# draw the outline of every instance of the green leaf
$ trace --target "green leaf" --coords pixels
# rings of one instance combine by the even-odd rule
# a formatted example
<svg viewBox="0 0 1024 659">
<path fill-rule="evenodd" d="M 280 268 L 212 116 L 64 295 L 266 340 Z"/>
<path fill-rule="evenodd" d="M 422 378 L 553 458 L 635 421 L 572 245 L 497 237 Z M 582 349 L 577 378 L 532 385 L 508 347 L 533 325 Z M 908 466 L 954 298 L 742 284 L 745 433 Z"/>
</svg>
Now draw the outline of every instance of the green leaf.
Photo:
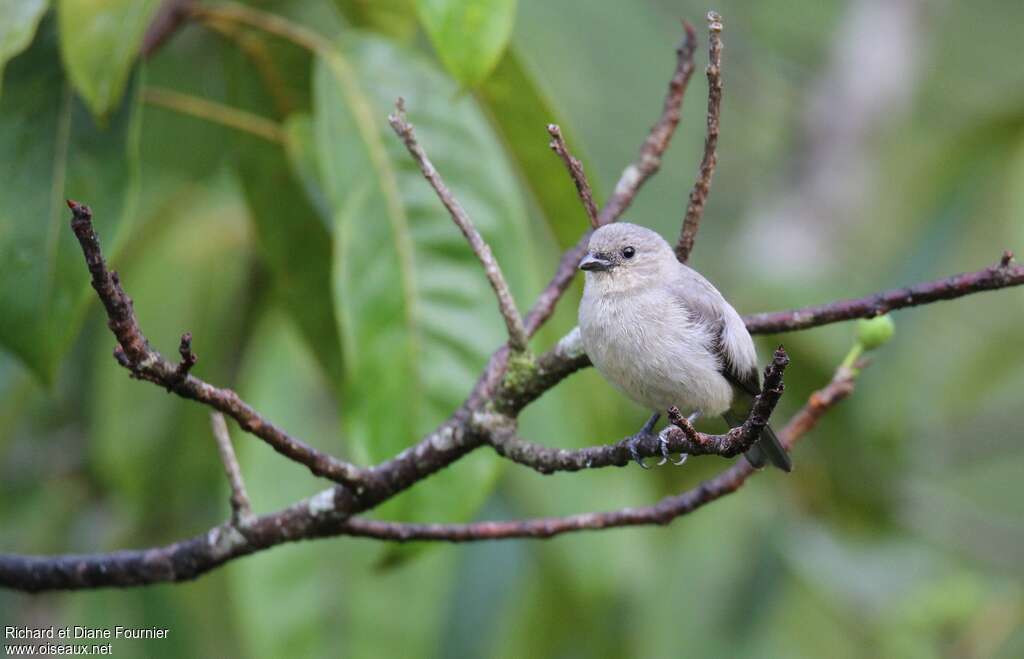
<svg viewBox="0 0 1024 659">
<path fill-rule="evenodd" d="M 560 160 L 550 150 L 546 125 L 559 122 L 559 114 L 511 47 L 505 53 L 492 74 L 478 88 L 476 94 L 495 128 L 499 133 L 521 179 L 538 207 L 547 227 L 548 233 L 554 235 L 559 246 L 566 248 L 577 242 L 588 221 L 569 176 Z M 593 168 L 587 166 L 572 138 L 571 127 L 561 124 L 562 132 L 575 156 L 582 159 L 592 187 L 597 183 Z"/>
<path fill-rule="evenodd" d="M 58 18 L 62 58 L 71 83 L 96 117 L 104 117 L 119 103 L 150 19 L 159 5 L 158 0 L 58 0 Z"/>
<path fill-rule="evenodd" d="M 342 50 L 315 66 L 313 127 L 324 191 L 334 211 L 334 290 L 339 310 L 346 363 L 344 423 L 359 461 L 379 461 L 403 450 L 447 417 L 469 391 L 491 351 L 504 341 L 504 332 L 493 296 L 477 260 L 385 119 L 398 95 L 404 96 L 420 141 L 505 268 L 514 290 L 531 270 L 523 207 L 501 149 L 471 97 L 452 100 L 456 86 L 424 61 L 381 40 L 364 36 L 346 41 Z M 461 519 L 473 513 L 489 491 L 498 467 L 492 455 L 473 455 L 402 495 L 396 502 L 407 515 L 420 519 Z"/>
<path fill-rule="evenodd" d="M 293 173 L 302 184 L 311 202 L 320 212 L 328 227 L 332 226 L 330 207 L 322 190 L 318 168 L 317 153 L 314 140 L 312 117 L 307 114 L 292 114 L 285 122 L 285 148 Z"/>
<path fill-rule="evenodd" d="M 174 203 L 184 195 L 194 194 L 196 188 L 206 188 L 228 159 L 233 131 L 220 124 L 147 102 L 141 133 L 141 195 L 150 207 Z M 229 75 L 226 71 L 225 61 L 228 53 L 234 52 L 234 45 L 222 39 L 201 39 L 175 38 L 166 42 L 157 55 L 139 64 L 145 85 L 144 98 L 150 87 L 160 88 L 222 104 L 231 104 L 230 99 L 226 98 Z M 202 62 L 202 75 L 196 75 L 195 62 Z"/>
<path fill-rule="evenodd" d="M 416 8 L 421 22 L 442 62 L 451 75 L 464 87 L 472 87 L 484 80 L 498 62 L 509 41 L 515 21 L 516 0 L 416 0 Z"/>
<path fill-rule="evenodd" d="M 257 234 L 260 251 L 272 269 L 278 300 L 298 325 L 330 379 L 339 388 L 342 376 L 342 356 L 331 286 L 332 242 L 325 223 L 289 170 L 285 155 L 280 147 L 258 142 L 255 138 L 244 138 L 247 143 L 238 161 L 238 171 L 249 206 L 251 219 Z"/>
<path fill-rule="evenodd" d="M 3 19 L 0 23 L 0 83 L 2 80 L 4 67 L 9 60 L 23 51 L 31 42 L 40 20 L 48 7 L 48 0 L 0 0 L 0 15 Z"/>
<path fill-rule="evenodd" d="M 53 31 L 48 23 L 27 53 L 13 60 L 8 70 L 6 94 L 0 108 L 0 203 L 0 309 L 0 343 L 14 353 L 44 382 L 50 382 L 70 341 L 76 335 L 87 298 L 88 276 L 81 252 L 69 228 L 65 198 L 73 198 L 91 205 L 109 257 L 117 247 L 117 238 L 130 215 L 137 177 L 137 94 L 132 94 L 101 130 L 97 128 L 83 106 L 73 97 L 62 76 Z"/>
<path fill-rule="evenodd" d="M 330 212 L 315 181 L 315 153 L 310 140 L 310 116 L 294 111 L 309 105 L 308 96 L 293 91 L 283 95 L 272 83 L 278 79 L 308 80 L 312 61 L 308 53 L 285 43 L 265 42 L 276 70 L 272 77 L 264 77 L 236 52 L 227 57 L 229 98 L 232 106 L 264 115 L 276 106 L 278 115 L 285 118 L 284 144 L 274 144 L 258 137 L 235 131 L 231 136 L 233 156 L 248 204 L 260 251 L 273 273 L 276 299 L 297 325 L 337 392 L 342 386 L 342 354 L 331 284 L 332 245 Z"/>
<path fill-rule="evenodd" d="M 415 35 L 416 25 L 415 0 L 334 0 L 338 9 L 348 22 L 354 26 L 378 32 L 402 41 L 409 41 Z"/>
</svg>

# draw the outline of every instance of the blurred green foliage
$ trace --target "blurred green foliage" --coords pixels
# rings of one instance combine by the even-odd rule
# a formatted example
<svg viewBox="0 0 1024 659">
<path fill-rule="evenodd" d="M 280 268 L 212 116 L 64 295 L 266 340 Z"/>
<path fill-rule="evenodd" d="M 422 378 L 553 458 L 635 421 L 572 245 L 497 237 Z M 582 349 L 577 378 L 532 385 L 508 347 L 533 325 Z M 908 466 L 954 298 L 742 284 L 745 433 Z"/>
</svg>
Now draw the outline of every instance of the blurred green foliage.
<svg viewBox="0 0 1024 659">
<path fill-rule="evenodd" d="M 0 515 L 0 552 L 87 552 L 165 543 L 201 532 L 227 515 L 227 494 L 205 410 L 128 378 L 110 357 L 112 343 L 60 204 L 67 196 L 91 204 L 105 246 L 155 347 L 171 354 L 182 331 L 193 331 L 201 377 L 237 390 L 274 421 L 316 446 L 363 463 L 406 448 L 459 403 L 503 333 L 480 268 L 385 121 L 395 96 L 403 96 L 424 147 L 496 251 L 524 309 L 586 222 L 568 177 L 547 147 L 546 122 L 561 123 L 598 191 L 610 191 L 659 111 L 683 17 L 700 24 L 704 5 L 656 0 L 631 3 L 312 0 L 252 2 L 315 33 L 318 52 L 241 23 L 187 24 L 148 62 L 133 56 L 156 3 L 0 1 Z M 1024 655 L 1024 459 L 1017 413 L 1024 389 L 1024 291 L 1009 290 L 897 313 L 898 330 L 860 377 L 858 390 L 797 448 L 793 475 L 764 474 L 738 493 L 670 526 L 405 552 L 364 540 L 336 539 L 283 547 L 229 564 L 193 584 L 29 597 L 0 591 L 0 624 L 168 627 L 169 640 L 118 644 L 117 656 L 1012 657 Z M 981 267 L 1024 243 L 1024 68 L 1016 65 L 1024 7 L 1018 2 L 726 2 L 715 7 L 725 16 L 725 96 L 718 172 L 693 262 L 745 313 L 804 305 Z M 722 467 L 718 459 L 690 460 L 685 469 L 627 469 L 543 477 L 480 450 L 377 512 L 386 518 L 446 521 L 550 515 L 642 505 L 690 486 Z M 522 416 L 523 434 L 553 446 L 577 447 L 614 439 L 635 430 L 645 415 L 587 370 L 548 394 Z M 672 150 L 627 217 L 675 236 L 702 145 L 705 81 L 697 68 Z M 850 323 L 764 340 L 761 354 L 782 339 L 792 357 L 780 419 L 825 382 L 856 340 Z M 323 486 L 244 433 L 233 432 L 255 508 L 268 512 Z M 147 90 L 169 90 L 256 115 L 280 126 L 272 139 L 194 115 L 195 104 L 157 105 Z M 809 117 L 844 71 L 872 73 L 861 99 L 835 108 L 821 134 Z M 895 51 L 870 28 L 849 40 L 863 10 L 912 10 Z M 866 41 L 905 72 L 895 88 L 870 84 L 884 71 L 841 45 Z M 850 126 L 858 129 L 853 169 L 814 166 L 817 151 L 840 143 Z M 541 350 L 574 324 L 574 292 L 534 343 Z M 811 225 L 799 225 L 793 203 L 819 208 Z M 858 106 L 887 108 L 859 124 Z M 777 239 L 821 234 L 818 244 Z"/>
<path fill-rule="evenodd" d="M 416 0 L 416 8 L 422 25 L 434 46 L 441 61 L 450 74 L 462 85 L 468 87 L 476 85 L 491 72 L 506 48 L 513 28 L 517 0 Z"/>
</svg>

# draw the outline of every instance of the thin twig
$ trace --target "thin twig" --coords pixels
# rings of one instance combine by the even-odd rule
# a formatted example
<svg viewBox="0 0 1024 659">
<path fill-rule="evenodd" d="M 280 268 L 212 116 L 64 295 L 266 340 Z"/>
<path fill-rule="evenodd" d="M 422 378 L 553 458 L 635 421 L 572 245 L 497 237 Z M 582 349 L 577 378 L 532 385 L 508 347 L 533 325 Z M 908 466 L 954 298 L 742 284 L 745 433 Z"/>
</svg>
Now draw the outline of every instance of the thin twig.
<svg viewBox="0 0 1024 659">
<path fill-rule="evenodd" d="M 593 199 L 592 191 L 582 167 L 582 163 L 571 154 L 565 141 L 560 128 L 557 124 L 548 124 L 547 130 L 552 139 L 548 146 L 562 159 L 574 183 L 589 220 L 590 226 L 596 229 L 598 225 L 597 209 Z"/>
<path fill-rule="evenodd" d="M 599 214 L 599 225 L 609 224 L 619 218 L 632 202 L 641 186 L 660 169 L 662 158 L 680 120 L 683 98 L 694 67 L 694 55 L 696 47 L 696 32 L 691 24 L 683 21 L 685 36 L 677 50 L 677 65 L 666 95 L 661 116 L 652 128 L 642 146 L 637 160 L 625 168 L 611 196 Z"/>
<path fill-rule="evenodd" d="M 676 249 L 676 256 L 681 263 L 686 263 L 692 251 L 708 196 L 717 161 L 716 151 L 718 142 L 722 91 L 721 68 L 721 57 L 722 47 L 721 34 L 723 27 L 720 14 L 709 10 L 707 17 L 709 24 L 709 61 L 706 71 L 708 83 L 708 97 L 705 141 L 703 154 L 696 181 L 689 195 L 688 203 Z"/>
<path fill-rule="evenodd" d="M 232 512 L 231 521 L 236 526 L 244 526 L 252 516 L 251 506 L 242 475 L 240 466 L 233 448 L 229 432 L 224 416 L 218 412 L 210 412 L 212 431 L 217 442 L 218 450 L 231 490 L 230 503 Z"/>
<path fill-rule="evenodd" d="M 1024 266 L 1012 262 L 1012 252 L 1006 251 L 996 265 L 976 271 L 880 292 L 865 297 L 842 300 L 793 310 L 749 315 L 742 317 L 750 333 L 767 334 L 801 330 L 832 323 L 861 318 L 872 318 L 889 312 L 893 310 L 957 298 L 979 292 L 1017 286 L 1024 284 Z"/>
<path fill-rule="evenodd" d="M 315 475 L 322 476 L 343 484 L 358 483 L 364 472 L 360 468 L 313 448 L 273 425 L 242 400 L 234 391 L 215 387 L 186 372 L 182 378 L 178 365 L 171 363 L 150 346 L 135 317 L 132 301 L 123 290 L 117 273 L 107 269 L 92 222 L 92 214 L 87 206 L 68 200 L 73 216 L 71 226 L 82 249 L 91 277 L 92 285 L 105 308 L 108 318 L 108 325 L 119 343 L 115 356 L 120 364 L 131 370 L 134 376 L 162 386 L 184 398 L 198 401 L 235 419 L 244 430 L 263 440 L 280 453 L 305 466 Z"/>
<path fill-rule="evenodd" d="M 413 126 L 406 119 L 403 99 L 396 100 L 396 111 L 388 117 L 390 125 L 402 141 L 456 224 L 465 237 L 484 269 L 485 274 L 496 296 L 500 312 L 505 322 L 509 338 L 509 346 L 516 351 L 527 350 L 528 341 L 522 318 L 506 281 L 489 245 L 485 241 L 462 206 L 455 198 L 417 140 Z"/>
</svg>

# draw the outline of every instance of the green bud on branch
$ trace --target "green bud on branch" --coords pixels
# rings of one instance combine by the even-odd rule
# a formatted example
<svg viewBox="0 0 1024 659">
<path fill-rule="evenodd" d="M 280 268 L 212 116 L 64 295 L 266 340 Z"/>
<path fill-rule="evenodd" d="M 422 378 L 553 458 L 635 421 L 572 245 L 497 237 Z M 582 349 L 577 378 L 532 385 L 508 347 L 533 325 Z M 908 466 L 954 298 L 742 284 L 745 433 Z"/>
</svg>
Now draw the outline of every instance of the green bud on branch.
<svg viewBox="0 0 1024 659">
<path fill-rule="evenodd" d="M 885 344 L 893 337 L 895 330 L 894 322 L 888 314 L 869 319 L 862 319 L 857 322 L 857 341 L 862 346 L 865 351 L 873 350 Z"/>
</svg>

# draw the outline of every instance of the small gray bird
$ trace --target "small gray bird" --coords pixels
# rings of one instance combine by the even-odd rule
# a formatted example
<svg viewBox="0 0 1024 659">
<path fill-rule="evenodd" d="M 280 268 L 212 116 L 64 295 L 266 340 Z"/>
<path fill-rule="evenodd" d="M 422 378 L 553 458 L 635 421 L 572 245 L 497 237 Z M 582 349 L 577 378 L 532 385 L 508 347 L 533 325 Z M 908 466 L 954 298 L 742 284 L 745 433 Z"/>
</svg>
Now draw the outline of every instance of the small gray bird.
<svg viewBox="0 0 1024 659">
<path fill-rule="evenodd" d="M 589 358 L 604 377 L 634 401 L 656 412 L 634 438 L 631 449 L 634 458 L 643 466 L 636 450 L 636 442 L 651 434 L 660 412 L 677 405 L 684 413 L 722 415 L 732 427 L 744 422 L 760 389 L 759 367 L 753 341 L 738 313 L 706 278 L 677 260 L 670 245 L 653 230 L 627 223 L 616 223 L 600 227 L 590 238 L 588 252 L 578 267 L 585 272 L 585 289 L 577 315 L 583 343 Z M 758 442 L 744 455 L 754 467 L 763 467 L 767 461 L 788 472 L 792 463 L 771 428 L 766 426 Z"/>
</svg>

